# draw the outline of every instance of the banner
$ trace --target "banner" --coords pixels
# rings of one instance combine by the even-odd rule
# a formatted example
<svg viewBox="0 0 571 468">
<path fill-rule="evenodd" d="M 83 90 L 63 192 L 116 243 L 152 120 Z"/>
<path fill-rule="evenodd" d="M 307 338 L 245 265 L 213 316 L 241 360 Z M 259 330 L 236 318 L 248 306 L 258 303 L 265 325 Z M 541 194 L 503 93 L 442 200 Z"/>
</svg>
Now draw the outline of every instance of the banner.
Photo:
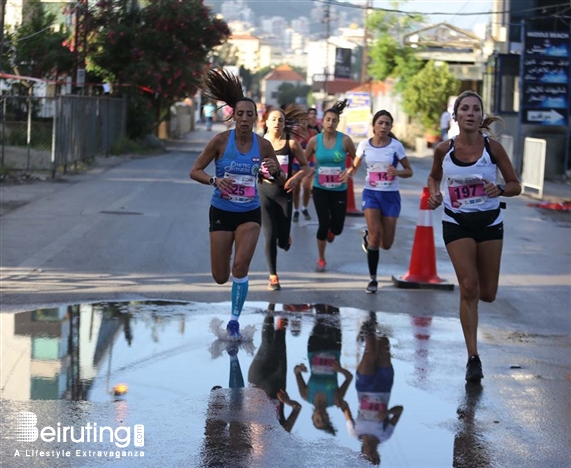
<svg viewBox="0 0 571 468">
<path fill-rule="evenodd" d="M 352 137 L 364 137 L 368 136 L 369 130 L 371 123 L 371 99 L 369 93 L 361 92 L 350 92 L 345 95 L 348 100 L 348 108 L 342 113 L 346 118 L 347 134 Z"/>
</svg>

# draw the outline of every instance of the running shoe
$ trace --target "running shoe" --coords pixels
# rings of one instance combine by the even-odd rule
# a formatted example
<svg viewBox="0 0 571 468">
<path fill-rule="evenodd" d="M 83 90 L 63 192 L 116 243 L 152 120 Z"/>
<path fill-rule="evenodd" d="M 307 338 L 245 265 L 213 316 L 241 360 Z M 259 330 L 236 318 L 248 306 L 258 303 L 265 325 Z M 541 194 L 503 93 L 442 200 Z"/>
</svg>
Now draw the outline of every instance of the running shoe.
<svg viewBox="0 0 571 468">
<path fill-rule="evenodd" d="M 270 275 L 269 280 L 268 289 L 274 291 L 280 291 L 281 289 L 278 276 L 276 275 Z"/>
<path fill-rule="evenodd" d="M 276 325 L 275 326 L 275 330 L 286 330 L 286 329 L 288 325 L 288 320 L 289 319 L 280 317 L 277 321 Z"/>
<path fill-rule="evenodd" d="M 365 253 L 367 253 L 368 247 L 368 231 L 367 229 L 363 229 L 361 232 L 362 238 L 362 249 L 363 249 Z"/>
<path fill-rule="evenodd" d="M 326 268 L 326 261 L 323 259 L 319 259 L 317 262 L 316 268 L 316 272 L 325 272 Z"/>
<path fill-rule="evenodd" d="M 377 292 L 378 288 L 378 282 L 375 280 L 371 280 L 368 284 L 366 291 L 369 294 L 374 294 Z"/>
<path fill-rule="evenodd" d="M 301 212 L 304 217 L 305 220 L 307 221 L 311 220 L 311 217 L 307 209 L 303 209 L 302 212 Z"/>
<path fill-rule="evenodd" d="M 360 329 L 358 334 L 357 341 L 364 342 L 367 336 L 375 335 L 377 330 L 377 324 L 376 315 L 373 311 L 369 313 L 369 318 L 361 323 Z"/>
<path fill-rule="evenodd" d="M 474 382 L 478 383 L 484 377 L 482 369 L 482 364 L 480 359 L 478 355 L 471 355 L 466 366 L 466 382 Z"/>
<path fill-rule="evenodd" d="M 240 340 L 241 336 L 239 328 L 239 322 L 236 320 L 230 320 L 227 325 L 227 329 L 228 337 L 231 339 L 236 340 Z"/>
<path fill-rule="evenodd" d="M 299 213 L 300 212 L 296 211 L 293 213 L 292 222 L 298 222 L 299 220 Z"/>
<path fill-rule="evenodd" d="M 328 243 L 332 243 L 334 241 L 335 237 L 335 235 L 330 231 L 328 231 L 327 236 L 327 241 Z"/>
</svg>

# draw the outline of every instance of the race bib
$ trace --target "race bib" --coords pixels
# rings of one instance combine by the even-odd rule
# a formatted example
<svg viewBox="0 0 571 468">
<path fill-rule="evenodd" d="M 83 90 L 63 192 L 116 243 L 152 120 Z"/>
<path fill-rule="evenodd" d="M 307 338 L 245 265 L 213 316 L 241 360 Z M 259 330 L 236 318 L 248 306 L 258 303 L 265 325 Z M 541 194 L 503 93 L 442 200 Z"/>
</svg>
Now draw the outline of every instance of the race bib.
<svg viewBox="0 0 571 468">
<path fill-rule="evenodd" d="M 287 155 L 277 155 L 277 158 L 280 165 L 281 170 L 286 174 L 286 178 L 288 175 L 288 168 L 289 156 Z M 260 170 L 263 177 L 269 180 L 273 180 L 274 178 L 270 173 L 264 163 L 262 163 Z"/>
<path fill-rule="evenodd" d="M 395 178 L 395 177 L 388 174 L 388 169 L 390 165 L 387 163 L 373 163 L 368 168 L 369 183 L 371 186 L 378 187 L 386 188 L 391 186 Z"/>
<path fill-rule="evenodd" d="M 287 155 L 277 155 L 277 158 L 280 165 L 281 169 L 285 174 L 287 179 L 288 176 L 289 177 L 288 171 L 289 163 L 289 156 Z"/>
<path fill-rule="evenodd" d="M 481 176 L 475 175 L 469 175 L 465 176 L 447 176 L 448 191 L 450 198 L 452 208 L 458 208 L 479 205 L 485 202 L 488 197 L 484 189 L 484 182 Z"/>
<path fill-rule="evenodd" d="M 338 167 L 319 167 L 317 173 L 318 171 L 318 184 L 326 188 L 336 188 L 341 186 L 343 182 L 340 182 L 339 176 L 342 170 Z"/>
<path fill-rule="evenodd" d="M 369 421 L 382 421 L 386 415 L 387 406 L 380 396 L 372 395 L 367 395 L 360 398 L 359 403 L 358 418 Z"/>
<path fill-rule="evenodd" d="M 239 203 L 246 203 L 252 201 L 256 195 L 256 189 L 255 185 L 256 181 L 256 177 L 249 175 L 242 175 L 229 173 L 225 173 L 223 177 L 230 177 L 233 181 L 231 192 L 224 192 L 223 195 L 226 199 Z"/>
<path fill-rule="evenodd" d="M 323 354 L 319 353 L 312 356 L 311 363 L 312 373 L 317 374 L 322 374 L 332 375 L 336 373 L 333 368 L 333 364 L 335 361 L 335 357 L 330 354 Z"/>
</svg>

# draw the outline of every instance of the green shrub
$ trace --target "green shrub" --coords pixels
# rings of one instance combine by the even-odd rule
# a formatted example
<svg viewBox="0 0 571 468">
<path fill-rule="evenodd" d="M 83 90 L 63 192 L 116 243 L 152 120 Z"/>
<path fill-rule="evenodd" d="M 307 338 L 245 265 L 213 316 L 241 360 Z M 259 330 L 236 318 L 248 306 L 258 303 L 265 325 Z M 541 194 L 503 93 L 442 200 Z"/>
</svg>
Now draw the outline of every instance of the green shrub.
<svg viewBox="0 0 571 468">
<path fill-rule="evenodd" d="M 7 132 L 7 136 L 6 141 L 9 146 L 27 146 L 27 133 L 25 128 L 19 128 L 17 129 L 11 129 Z"/>
<path fill-rule="evenodd" d="M 49 125 L 39 122 L 32 122 L 30 147 L 39 150 L 50 150 L 52 145 L 52 135 L 51 122 Z M 10 146 L 27 146 L 27 127 L 24 125 L 20 125 L 16 127 L 9 128 L 6 134 L 6 144 Z"/>
</svg>

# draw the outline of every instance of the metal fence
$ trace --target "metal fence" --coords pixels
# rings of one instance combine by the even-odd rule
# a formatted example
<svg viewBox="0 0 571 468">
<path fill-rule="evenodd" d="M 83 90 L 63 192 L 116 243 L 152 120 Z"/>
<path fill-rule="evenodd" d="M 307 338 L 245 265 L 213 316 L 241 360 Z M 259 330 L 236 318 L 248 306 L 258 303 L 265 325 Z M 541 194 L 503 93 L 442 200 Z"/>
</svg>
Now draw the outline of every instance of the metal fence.
<svg viewBox="0 0 571 468">
<path fill-rule="evenodd" d="M 77 96 L 63 96 L 48 98 L 17 96 L 0 96 L 1 123 L 0 123 L 1 167 L 5 170 L 51 171 L 53 176 L 58 171 L 67 171 L 69 165 L 92 159 L 98 155 L 107 156 L 113 144 L 125 134 L 127 106 L 126 100 L 122 98 Z"/>
</svg>

